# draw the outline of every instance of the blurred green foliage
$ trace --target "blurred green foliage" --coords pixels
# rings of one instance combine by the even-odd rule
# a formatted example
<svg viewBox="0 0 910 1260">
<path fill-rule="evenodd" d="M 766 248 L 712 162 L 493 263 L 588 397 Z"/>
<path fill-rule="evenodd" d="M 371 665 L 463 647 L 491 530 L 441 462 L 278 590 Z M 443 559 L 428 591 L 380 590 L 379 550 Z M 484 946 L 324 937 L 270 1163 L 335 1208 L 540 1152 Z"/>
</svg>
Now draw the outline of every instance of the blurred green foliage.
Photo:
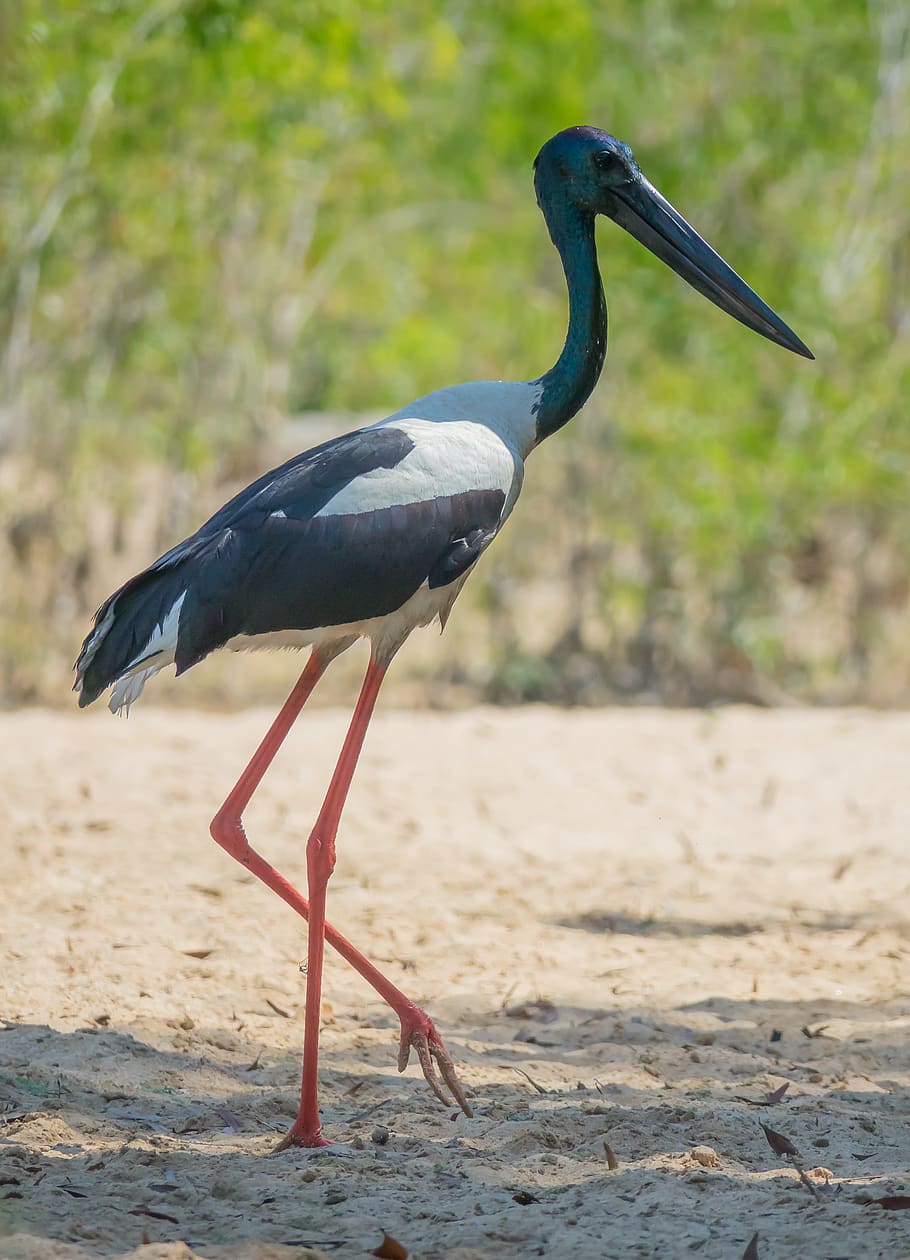
<svg viewBox="0 0 910 1260">
<path fill-rule="evenodd" d="M 0 21 L 0 692 L 11 701 L 57 694 L 91 608 L 136 566 L 192 528 L 238 479 L 255 476 L 295 412 L 386 412 L 425 391 L 462 379 L 534 377 L 557 356 L 566 317 L 562 275 L 533 200 L 529 164 L 543 141 L 562 126 L 591 121 L 629 140 L 647 174 L 817 351 L 817 364 L 802 363 L 721 316 L 609 223 L 598 229 L 612 327 L 605 378 L 583 416 L 533 458 L 525 504 L 481 573 L 445 660 L 447 676 L 501 698 L 599 699 L 626 692 L 676 700 L 794 696 L 892 700 L 906 696 L 908 393 L 910 363 L 910 10 L 903 0 L 519 0 L 507 5 L 371 0 L 4 0 Z"/>
</svg>

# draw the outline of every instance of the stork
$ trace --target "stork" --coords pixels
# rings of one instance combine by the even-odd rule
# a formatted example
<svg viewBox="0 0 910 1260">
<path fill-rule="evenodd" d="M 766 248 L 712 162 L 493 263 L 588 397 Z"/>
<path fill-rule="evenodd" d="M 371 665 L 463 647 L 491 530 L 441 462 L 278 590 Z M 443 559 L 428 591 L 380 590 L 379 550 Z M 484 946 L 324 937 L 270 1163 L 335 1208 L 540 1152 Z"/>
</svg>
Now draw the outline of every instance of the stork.
<svg viewBox="0 0 910 1260">
<path fill-rule="evenodd" d="M 429 1088 L 447 1104 L 446 1087 L 467 1116 L 472 1114 L 451 1058 L 430 1017 L 379 971 L 325 919 L 327 885 L 333 870 L 339 820 L 378 694 L 391 661 L 412 630 L 438 620 L 442 628 L 468 576 L 505 524 L 518 498 L 528 454 L 581 410 L 598 380 L 606 353 L 606 308 L 595 246 L 595 216 L 609 216 L 726 313 L 777 344 L 811 360 L 810 350 L 645 178 L 628 145 L 589 125 L 562 130 L 544 145 L 533 164 L 537 200 L 562 263 L 568 288 L 569 320 L 564 346 L 553 368 L 533 380 L 464 383 L 428 394 L 375 424 L 347 433 L 301 453 L 244 488 L 195 532 L 125 583 L 101 605 L 75 665 L 80 708 L 111 687 L 111 711 L 127 711 L 152 676 L 171 663 L 180 675 L 218 648 L 309 647 L 309 658 L 289 697 L 211 824 L 213 839 L 308 921 L 304 1049 L 299 1114 L 279 1148 L 324 1146 L 316 1088 L 324 944 L 327 940 L 380 994 L 400 1019 L 399 1071 L 414 1048 Z M 281 744 L 329 663 L 362 637 L 370 641 L 370 660 L 340 756 L 306 848 L 306 899 L 249 844 L 242 821 L 244 811 Z"/>
</svg>

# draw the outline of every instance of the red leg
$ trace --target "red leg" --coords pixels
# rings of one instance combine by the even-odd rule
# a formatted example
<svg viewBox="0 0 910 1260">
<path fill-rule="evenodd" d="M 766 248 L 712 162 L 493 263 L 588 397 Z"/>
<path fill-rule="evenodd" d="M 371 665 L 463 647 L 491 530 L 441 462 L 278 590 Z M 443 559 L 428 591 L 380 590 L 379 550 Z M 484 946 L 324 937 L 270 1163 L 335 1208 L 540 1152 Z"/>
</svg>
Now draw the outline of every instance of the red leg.
<svg viewBox="0 0 910 1260">
<path fill-rule="evenodd" d="M 297 1119 L 285 1139 L 285 1143 L 313 1147 L 327 1144 L 321 1134 L 317 1078 L 325 924 L 325 908 L 327 885 L 335 865 L 335 839 L 340 818 L 367 729 L 387 666 L 379 664 L 371 657 L 358 701 L 325 799 L 307 845 L 307 886 L 309 904 L 305 1030 L 300 1110 Z"/>
<path fill-rule="evenodd" d="M 242 822 L 243 812 L 287 734 L 332 658 L 314 652 L 295 687 L 245 770 L 211 824 L 211 835 L 226 851 L 260 879 L 306 920 L 311 916 L 308 902 L 291 884 L 250 846 Z M 450 1104 L 435 1066 L 465 1114 L 472 1114 L 456 1075 L 453 1062 L 429 1016 L 377 970 L 372 963 L 329 924 L 324 924 L 324 939 L 360 973 L 394 1010 L 402 1024 L 398 1065 L 401 1072 L 407 1065 L 411 1047 L 416 1050 L 424 1076 L 434 1094 L 445 1104 Z M 324 819 L 341 766 L 340 762 L 319 818 Z M 339 814 L 347 790 L 346 786 L 337 808 Z M 369 716 L 368 712 L 360 738 L 361 743 Z M 352 762 L 347 781 L 348 786 L 354 767 Z M 308 971 L 312 973 L 312 959 L 308 959 Z M 380 669 L 376 690 L 384 672 Z M 353 757 L 359 753 L 359 743 Z"/>
</svg>

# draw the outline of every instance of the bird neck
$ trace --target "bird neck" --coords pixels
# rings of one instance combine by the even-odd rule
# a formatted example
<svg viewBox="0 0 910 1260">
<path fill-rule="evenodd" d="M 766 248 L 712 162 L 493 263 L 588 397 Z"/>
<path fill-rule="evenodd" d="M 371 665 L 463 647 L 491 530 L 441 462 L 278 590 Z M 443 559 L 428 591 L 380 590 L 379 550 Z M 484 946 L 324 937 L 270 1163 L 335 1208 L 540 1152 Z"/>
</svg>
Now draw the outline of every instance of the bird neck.
<svg viewBox="0 0 910 1260">
<path fill-rule="evenodd" d="M 567 202 L 547 202 L 542 200 L 541 206 L 553 242 L 560 255 L 564 270 L 569 294 L 569 325 L 563 349 L 555 365 L 538 380 L 542 388 L 536 415 L 536 439 L 538 443 L 565 425 L 582 407 L 595 387 L 604 363 L 607 343 L 607 310 L 598 266 L 594 233 L 594 216 L 582 212 Z"/>
</svg>

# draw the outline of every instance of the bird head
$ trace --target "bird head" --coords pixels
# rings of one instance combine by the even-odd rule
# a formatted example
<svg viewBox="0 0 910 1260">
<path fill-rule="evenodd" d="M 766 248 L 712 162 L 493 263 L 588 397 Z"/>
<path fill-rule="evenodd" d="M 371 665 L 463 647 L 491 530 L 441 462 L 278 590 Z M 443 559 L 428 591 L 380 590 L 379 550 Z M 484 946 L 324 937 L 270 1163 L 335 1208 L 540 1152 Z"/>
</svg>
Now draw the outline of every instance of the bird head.
<svg viewBox="0 0 910 1260">
<path fill-rule="evenodd" d="M 644 176 L 629 146 L 606 132 L 590 126 L 576 126 L 560 132 L 545 143 L 534 162 L 536 197 L 552 229 L 560 207 L 570 207 L 583 216 L 605 215 L 617 223 L 718 307 L 761 335 L 808 359 L 814 357 L 809 349 L 770 307 L 746 284 Z"/>
</svg>

